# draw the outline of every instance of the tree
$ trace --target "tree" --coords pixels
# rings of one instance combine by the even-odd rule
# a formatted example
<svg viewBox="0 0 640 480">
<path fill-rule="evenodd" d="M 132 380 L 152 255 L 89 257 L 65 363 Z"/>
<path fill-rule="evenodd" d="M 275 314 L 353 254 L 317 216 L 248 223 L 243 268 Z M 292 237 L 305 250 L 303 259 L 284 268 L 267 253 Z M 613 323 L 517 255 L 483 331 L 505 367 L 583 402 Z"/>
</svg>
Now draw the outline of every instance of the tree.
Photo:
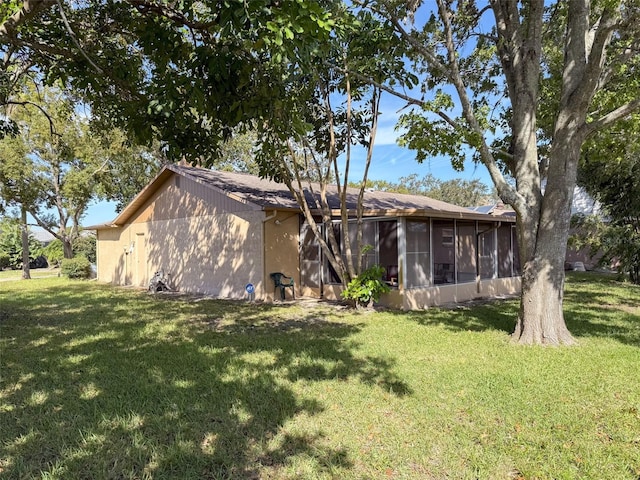
<svg viewBox="0 0 640 480">
<path fill-rule="evenodd" d="M 100 195 L 109 198 L 117 198 L 114 192 L 117 175 L 126 168 L 143 172 L 148 160 L 139 151 L 127 146 L 117 132 L 111 131 L 99 134 L 90 130 L 87 120 L 77 112 L 72 98 L 57 89 L 45 89 L 42 93 L 25 91 L 9 112 L 10 117 L 16 124 L 21 125 L 20 134 L 0 140 L 0 183 L 0 196 L 8 203 L 18 206 L 22 211 L 25 226 L 27 211 L 37 224 L 62 241 L 65 258 L 72 258 L 72 244 L 79 234 L 80 222 L 89 204 Z M 33 109 L 35 104 L 47 106 Z"/>
<path fill-rule="evenodd" d="M 628 120 L 620 123 L 616 128 L 601 132 L 585 145 L 578 174 L 578 182 L 591 196 L 599 201 L 603 207 L 602 215 L 574 219 L 580 233 L 572 239 L 577 247 L 590 247 L 592 252 L 601 255 L 600 263 L 608 265 L 617 264 L 619 272 L 626 272 L 633 283 L 640 284 L 640 143 L 637 134 L 640 123 L 640 117 L 636 115 Z"/>
<path fill-rule="evenodd" d="M 171 161 L 186 160 L 196 162 L 218 156 L 220 146 L 238 126 L 251 122 L 273 119 L 272 113 L 280 108 L 285 92 L 281 85 L 289 64 L 299 53 L 310 54 L 307 38 L 328 38 L 333 22 L 324 6 L 333 2 L 255 0 L 251 1 L 209 2 L 186 0 L 177 3 L 142 0 L 76 2 L 61 0 L 11 0 L 0 7 L 0 51 L 11 60 L 13 68 L 32 72 L 49 83 L 61 81 L 90 107 L 95 123 L 120 126 L 136 138 L 138 143 L 149 145 L 154 138 L 163 141 L 162 147 Z"/>
<path fill-rule="evenodd" d="M 222 170 L 249 173 L 256 175 L 259 173 L 259 168 L 256 162 L 256 152 L 259 147 L 257 135 L 255 130 L 249 130 L 234 133 L 228 140 L 221 145 L 221 153 L 219 158 L 213 164 L 217 169 Z"/>
<path fill-rule="evenodd" d="M 100 165 L 96 172 L 95 179 L 95 199 L 116 201 L 116 211 L 121 211 L 160 171 L 163 165 L 170 163 L 164 154 L 158 142 L 153 142 L 151 148 L 138 145 L 132 142 L 123 130 L 117 128 L 104 130 L 99 133 L 91 132 L 93 151 L 86 152 L 86 156 L 94 156 L 99 159 Z"/>
<path fill-rule="evenodd" d="M 490 191 L 489 187 L 477 179 L 471 180 L 456 178 L 445 181 L 435 178 L 432 174 L 428 174 L 421 178 L 416 174 L 411 174 L 405 177 L 400 177 L 397 182 L 384 181 L 368 181 L 367 187 L 383 191 L 424 196 L 461 206 L 474 206 L 495 203 L 497 198 L 494 192 Z"/>
<path fill-rule="evenodd" d="M 271 120 L 257 125 L 260 149 L 257 161 L 260 174 L 284 183 L 299 204 L 308 226 L 316 237 L 325 257 L 345 287 L 362 272 L 362 254 L 365 247 L 362 243 L 363 201 L 377 128 L 381 93 L 380 88 L 354 78 L 351 71 L 379 74 L 380 66 L 362 61 L 373 57 L 377 48 L 374 43 L 364 42 L 360 32 L 368 26 L 352 17 L 346 9 L 332 10 L 332 18 L 342 19 L 330 41 L 315 43 L 309 54 L 297 56 L 296 62 L 288 65 L 288 75 L 283 87 L 288 93 L 281 98 L 286 99 Z M 351 212 L 347 200 L 347 189 L 350 184 L 353 145 L 364 146 L 367 151 L 362 177 L 356 184 L 359 189 L 354 225 L 350 225 Z M 336 195 L 340 200 L 341 237 L 337 237 L 333 222 L 336 216 L 328 199 L 329 195 Z"/>
<path fill-rule="evenodd" d="M 0 200 L 3 205 L 3 210 L 7 207 L 17 207 L 20 213 L 19 220 L 21 235 L 21 250 L 22 279 L 30 279 L 29 263 L 30 253 L 29 249 L 30 245 L 27 221 L 27 213 L 32 206 L 44 201 L 44 185 L 39 180 L 34 168 L 34 164 L 27 159 L 28 152 L 24 144 L 20 142 L 16 136 L 12 134 L 0 140 L 0 185 Z M 17 125 L 13 120 L 12 124 Z"/>
<path fill-rule="evenodd" d="M 25 261 L 25 252 L 27 265 L 42 254 L 42 248 L 40 244 L 31 233 L 27 231 L 27 247 L 25 251 L 22 238 L 24 229 L 23 225 L 19 219 L 5 217 L 0 224 L 0 255 L 6 256 L 8 260 L 8 267 L 15 269 L 22 269 Z"/>
<path fill-rule="evenodd" d="M 403 91 L 388 83 L 380 85 L 415 106 L 400 121 L 409 130 L 403 137 L 404 144 L 418 151 L 418 159 L 447 154 L 459 167 L 470 146 L 476 152 L 475 159 L 487 168 L 500 198 L 516 210 L 519 248 L 523 268 L 521 300 L 513 340 L 527 344 L 571 344 L 575 341 L 566 326 L 563 315 L 564 261 L 570 222 L 571 203 L 582 145 L 591 135 L 625 117 L 640 107 L 638 92 L 639 7 L 634 1 L 569 0 L 565 2 L 494 0 L 487 2 L 437 0 L 432 11 L 429 3 L 380 1 L 362 4 L 394 32 L 388 44 L 403 44 L 411 71 L 407 74 L 417 88 Z"/>
<path fill-rule="evenodd" d="M 79 236 L 73 243 L 73 252 L 74 256 L 82 256 L 86 258 L 90 263 L 96 263 L 96 236 L 92 234 Z"/>
</svg>

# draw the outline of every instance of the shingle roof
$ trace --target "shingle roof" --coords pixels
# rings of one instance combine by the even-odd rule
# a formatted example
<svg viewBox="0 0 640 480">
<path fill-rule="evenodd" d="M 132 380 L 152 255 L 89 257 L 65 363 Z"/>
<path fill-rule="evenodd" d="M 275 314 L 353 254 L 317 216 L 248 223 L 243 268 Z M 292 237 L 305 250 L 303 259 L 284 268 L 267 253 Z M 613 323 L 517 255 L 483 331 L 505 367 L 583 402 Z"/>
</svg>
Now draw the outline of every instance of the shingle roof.
<svg viewBox="0 0 640 480">
<path fill-rule="evenodd" d="M 171 165 L 169 169 L 202 183 L 242 198 L 247 201 L 263 207 L 264 209 L 277 208 L 300 208 L 286 185 L 248 174 L 208 170 L 202 168 Z M 392 193 L 377 191 L 365 191 L 363 205 L 365 210 L 428 210 L 464 214 L 471 213 L 469 209 L 433 199 L 423 196 Z M 327 200 L 330 208 L 338 210 L 340 206 L 340 200 L 335 185 L 328 188 Z M 359 189 L 350 187 L 347 191 L 347 209 L 356 209 Z M 305 194 L 312 208 L 320 208 L 315 203 L 312 193 L 306 189 Z M 317 192 L 319 185 L 313 185 Z"/>
<path fill-rule="evenodd" d="M 299 206 L 286 185 L 245 173 L 230 172 L 209 170 L 204 168 L 179 165 L 168 165 L 129 203 L 112 223 L 84 228 L 96 230 L 125 224 L 128 220 L 158 189 L 170 176 L 179 175 L 190 179 L 245 203 L 250 203 L 264 210 L 278 209 L 299 210 Z M 487 220 L 490 216 L 465 208 L 423 196 L 374 191 L 365 191 L 363 205 L 365 215 L 412 215 L 475 220 Z M 330 208 L 335 211 L 340 210 L 340 199 L 335 186 L 329 186 L 327 194 L 327 200 Z M 346 202 L 348 209 L 353 212 L 357 207 L 359 188 L 348 188 Z M 307 189 L 305 195 L 312 210 L 320 210 L 320 206 L 311 190 Z M 312 185 L 317 194 L 318 185 Z"/>
</svg>

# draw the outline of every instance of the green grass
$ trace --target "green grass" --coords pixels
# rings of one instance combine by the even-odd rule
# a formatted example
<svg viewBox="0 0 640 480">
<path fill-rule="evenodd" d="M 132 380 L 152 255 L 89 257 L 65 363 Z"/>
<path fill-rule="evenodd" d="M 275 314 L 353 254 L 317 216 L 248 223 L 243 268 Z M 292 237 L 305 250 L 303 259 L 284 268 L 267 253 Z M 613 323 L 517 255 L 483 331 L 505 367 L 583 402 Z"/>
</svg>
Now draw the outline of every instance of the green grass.
<svg viewBox="0 0 640 480">
<path fill-rule="evenodd" d="M 566 322 L 581 344 L 573 348 L 520 347 L 509 343 L 517 302 L 503 302 L 465 308 L 404 313 L 391 311 L 363 314 L 323 305 L 263 305 L 159 296 L 87 282 L 53 278 L 0 284 L 0 478 L 263 479 L 477 479 L 639 479 L 640 467 L 640 288 L 605 277 L 584 274 L 569 276 L 566 295 Z"/>
<path fill-rule="evenodd" d="M 56 268 L 57 269 L 42 268 L 44 269 L 30 269 L 30 274 L 31 278 L 40 278 L 47 277 L 58 276 L 60 270 Z M 0 280 L 18 280 L 22 279 L 22 270 L 17 270 L 7 269 L 5 270 L 0 270 Z"/>
</svg>

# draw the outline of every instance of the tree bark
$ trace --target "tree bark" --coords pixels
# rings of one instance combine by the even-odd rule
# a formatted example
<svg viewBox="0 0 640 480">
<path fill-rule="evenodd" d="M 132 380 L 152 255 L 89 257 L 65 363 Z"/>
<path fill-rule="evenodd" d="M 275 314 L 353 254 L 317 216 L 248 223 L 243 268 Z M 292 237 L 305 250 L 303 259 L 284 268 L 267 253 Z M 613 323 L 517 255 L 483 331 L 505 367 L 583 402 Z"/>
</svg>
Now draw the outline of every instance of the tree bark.
<svg viewBox="0 0 640 480">
<path fill-rule="evenodd" d="M 20 229 L 21 233 L 22 253 L 22 279 L 31 279 L 30 273 L 29 256 L 30 258 L 29 243 L 29 234 L 27 226 L 27 214 L 26 210 L 23 206 L 21 209 L 21 222 Z"/>
<path fill-rule="evenodd" d="M 69 259 L 73 258 L 72 240 L 69 238 L 65 236 L 64 235 L 61 239 L 63 246 L 63 254 L 64 258 Z"/>
<path fill-rule="evenodd" d="M 520 309 L 512 339 L 523 344 L 562 345 L 571 345 L 577 343 L 566 326 L 563 311 L 564 284 L 565 280 L 564 263 L 570 226 L 573 191 L 576 180 L 580 149 L 584 139 L 573 129 L 573 134 L 564 126 L 561 118 L 557 125 L 557 132 L 549 156 L 549 174 L 540 206 L 539 221 L 521 225 L 522 229 L 533 234 L 530 238 L 535 240 L 521 257 L 521 263 L 524 267 L 522 274 L 522 288 Z M 571 116 L 566 116 L 566 123 L 571 125 L 574 121 Z"/>
<path fill-rule="evenodd" d="M 512 335 L 512 340 L 522 344 L 561 345 L 571 345 L 577 343 L 566 326 L 563 311 L 563 297 L 565 277 L 564 268 L 564 261 L 566 250 L 566 235 L 560 231 L 555 232 L 550 228 L 541 225 L 537 246 L 534 257 L 523 263 L 521 301 L 515 329 Z"/>
</svg>

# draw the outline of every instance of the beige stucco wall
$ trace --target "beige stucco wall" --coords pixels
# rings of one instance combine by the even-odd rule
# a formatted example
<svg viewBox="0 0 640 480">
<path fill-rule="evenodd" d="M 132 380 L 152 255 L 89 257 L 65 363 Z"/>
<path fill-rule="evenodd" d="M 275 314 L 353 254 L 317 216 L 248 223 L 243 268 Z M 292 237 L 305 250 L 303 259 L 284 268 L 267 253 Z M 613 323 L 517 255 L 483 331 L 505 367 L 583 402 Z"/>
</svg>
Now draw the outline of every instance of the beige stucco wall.
<svg viewBox="0 0 640 480">
<path fill-rule="evenodd" d="M 264 211 L 230 200 L 220 193 L 204 191 L 202 186 L 182 177 L 180 189 L 172 178 L 130 218 L 130 223 L 118 228 L 102 229 L 98 231 L 97 263 L 99 280 L 119 285 L 130 285 L 146 288 L 155 271 L 162 269 L 169 274 L 176 289 L 184 292 L 201 293 L 227 298 L 248 298 L 244 287 L 250 282 L 256 287 L 255 299 L 262 299 L 265 295 L 263 233 Z M 204 195 L 221 197 L 203 200 Z"/>
<path fill-rule="evenodd" d="M 263 212 L 243 212 L 130 224 L 116 232 L 102 230 L 98 234 L 98 279 L 116 284 L 146 287 L 155 272 L 162 269 L 171 276 L 174 286 L 180 291 L 206 294 L 228 298 L 246 298 L 245 286 L 252 282 L 256 289 L 256 299 L 264 296 L 262 241 L 262 226 Z"/>
<path fill-rule="evenodd" d="M 264 260 L 265 268 L 264 275 L 266 287 L 266 300 L 274 300 L 274 284 L 269 275 L 274 272 L 280 272 L 289 276 L 293 276 L 296 296 L 309 296 L 309 291 L 302 292 L 299 261 L 299 240 L 300 218 L 298 213 L 286 212 L 271 212 L 264 224 Z M 290 290 L 286 289 L 286 298 L 289 298 Z"/>
<path fill-rule="evenodd" d="M 97 231 L 96 253 L 97 259 L 97 280 L 120 285 L 125 284 L 125 264 L 126 258 L 124 254 L 125 242 L 120 240 L 122 233 L 122 229 L 118 228 L 111 228 L 107 229 L 102 229 Z"/>
</svg>

